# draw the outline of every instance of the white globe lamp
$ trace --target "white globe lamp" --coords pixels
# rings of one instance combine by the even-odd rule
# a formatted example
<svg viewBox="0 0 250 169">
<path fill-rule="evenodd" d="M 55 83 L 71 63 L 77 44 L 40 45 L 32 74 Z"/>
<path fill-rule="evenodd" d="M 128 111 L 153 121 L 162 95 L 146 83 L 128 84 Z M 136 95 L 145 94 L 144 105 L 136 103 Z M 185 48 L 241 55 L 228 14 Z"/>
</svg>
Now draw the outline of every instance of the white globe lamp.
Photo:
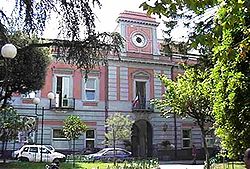
<svg viewBox="0 0 250 169">
<path fill-rule="evenodd" d="M 16 56 L 17 52 L 17 48 L 12 44 L 5 44 L 1 49 L 1 55 L 5 58 L 12 59 Z"/>
<path fill-rule="evenodd" d="M 33 99 L 33 104 L 35 104 L 36 105 L 40 103 L 40 98 L 37 98 L 37 97 Z"/>
<path fill-rule="evenodd" d="M 47 99 L 53 100 L 55 96 L 53 92 L 49 92 L 47 96 L 49 98 Z"/>
</svg>

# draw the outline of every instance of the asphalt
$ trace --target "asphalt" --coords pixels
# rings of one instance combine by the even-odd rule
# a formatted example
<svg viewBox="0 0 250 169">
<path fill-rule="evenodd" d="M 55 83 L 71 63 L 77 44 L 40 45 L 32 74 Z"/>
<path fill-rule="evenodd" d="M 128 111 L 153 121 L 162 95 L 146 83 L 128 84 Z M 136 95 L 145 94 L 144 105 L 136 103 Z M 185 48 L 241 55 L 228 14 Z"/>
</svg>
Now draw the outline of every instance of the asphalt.
<svg viewBox="0 0 250 169">
<path fill-rule="evenodd" d="M 177 161 L 159 161 L 160 166 L 161 165 L 168 164 L 181 164 L 190 165 L 194 165 L 192 160 L 179 160 Z M 204 160 L 197 160 L 196 163 L 198 165 L 204 165 Z"/>
</svg>

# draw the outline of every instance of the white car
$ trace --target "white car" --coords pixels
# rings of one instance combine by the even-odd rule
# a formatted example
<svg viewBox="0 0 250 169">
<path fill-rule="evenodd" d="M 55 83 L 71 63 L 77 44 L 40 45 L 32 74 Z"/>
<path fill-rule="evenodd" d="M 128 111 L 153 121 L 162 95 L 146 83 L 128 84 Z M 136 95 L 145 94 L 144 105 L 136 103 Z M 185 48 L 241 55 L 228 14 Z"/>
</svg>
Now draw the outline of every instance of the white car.
<svg viewBox="0 0 250 169">
<path fill-rule="evenodd" d="M 24 145 L 18 150 L 14 151 L 13 156 L 15 158 L 22 161 L 27 161 L 40 162 L 41 158 L 41 153 L 42 155 L 42 161 L 45 162 L 53 162 L 58 160 L 62 162 L 63 162 L 66 160 L 66 156 L 64 154 L 57 152 L 53 151 L 55 150 L 50 150 L 46 145 L 40 146 L 42 145 Z M 41 151 L 41 147 L 42 149 L 42 154 Z"/>
</svg>

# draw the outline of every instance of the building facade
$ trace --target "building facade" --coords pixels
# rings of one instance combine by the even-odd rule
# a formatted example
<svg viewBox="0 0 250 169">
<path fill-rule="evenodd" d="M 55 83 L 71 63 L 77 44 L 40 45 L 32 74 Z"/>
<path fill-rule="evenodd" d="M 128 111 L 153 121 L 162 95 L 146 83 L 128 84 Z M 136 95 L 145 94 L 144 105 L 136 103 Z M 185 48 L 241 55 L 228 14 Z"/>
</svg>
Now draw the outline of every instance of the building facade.
<svg viewBox="0 0 250 169">
<path fill-rule="evenodd" d="M 119 33 L 126 39 L 125 46 L 120 54 L 121 60 L 113 56 L 109 56 L 107 66 L 98 67 L 90 72 L 87 79 L 85 77 L 85 72 L 80 70 L 76 70 L 69 65 L 59 62 L 53 62 L 49 66 L 44 87 L 34 95 L 40 98 L 41 102 L 37 106 L 37 110 L 32 101 L 32 94 L 13 97 L 13 105 L 21 115 L 33 117 L 36 110 L 38 114 L 44 113 L 43 126 L 43 144 L 50 144 L 58 150 L 65 151 L 71 150 L 71 142 L 64 138 L 62 131 L 63 121 L 68 115 L 78 115 L 88 126 L 88 131 L 76 141 L 76 147 L 77 151 L 81 151 L 87 148 L 104 148 L 105 121 L 107 117 L 115 113 L 122 113 L 130 116 L 135 121 L 132 128 L 131 145 L 131 150 L 134 156 L 142 157 L 163 156 L 167 159 L 182 158 L 191 158 L 191 150 L 193 143 L 199 150 L 203 147 L 200 129 L 195 124 L 192 119 L 182 119 L 170 114 L 169 118 L 163 118 L 160 113 L 150 104 L 150 100 L 154 98 L 160 98 L 165 89 L 162 83 L 156 76 L 158 74 L 165 74 L 172 80 L 182 71 L 178 65 L 181 61 L 193 64 L 197 63 L 197 56 L 193 55 L 171 54 L 165 54 L 161 52 L 161 41 L 157 39 L 157 26 L 159 25 L 154 18 L 142 13 L 128 11 L 124 11 L 117 19 Z M 10 144 L 10 148 L 16 149 L 29 137 L 34 142 L 41 143 L 41 136 L 42 118 L 38 115 L 38 131 L 33 133 L 21 133 L 15 144 Z M 164 148 L 163 143 L 170 145 L 168 153 L 160 153 Z M 47 93 L 52 92 L 57 96 L 52 100 L 47 99 Z M 208 138 L 209 146 L 213 146 L 213 137 Z M 122 141 L 119 146 L 125 147 Z"/>
</svg>

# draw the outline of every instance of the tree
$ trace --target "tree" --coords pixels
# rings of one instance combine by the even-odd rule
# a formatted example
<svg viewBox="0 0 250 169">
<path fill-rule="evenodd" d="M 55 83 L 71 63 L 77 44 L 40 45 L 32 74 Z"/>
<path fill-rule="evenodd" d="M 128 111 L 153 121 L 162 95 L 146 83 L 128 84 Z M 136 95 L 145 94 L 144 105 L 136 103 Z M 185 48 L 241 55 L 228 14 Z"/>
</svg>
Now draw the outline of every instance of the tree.
<svg viewBox="0 0 250 169">
<path fill-rule="evenodd" d="M 29 47 L 49 47 L 53 46 L 58 48 L 58 59 L 74 65 L 87 71 L 91 70 L 95 66 L 102 64 L 106 64 L 107 60 L 106 56 L 112 51 L 114 55 L 118 54 L 123 44 L 123 38 L 117 33 L 109 33 L 105 32 L 101 33 L 95 31 L 95 15 L 93 12 L 92 8 L 97 7 L 101 7 L 99 0 L 77 0 L 79 1 L 71 0 L 55 0 L 57 1 L 45 0 L 34 1 L 32 0 L 16 0 L 16 4 L 13 10 L 12 17 L 7 17 L 4 12 L 0 9 L 0 40 L 4 43 L 10 41 L 8 37 L 10 32 L 11 33 L 19 30 L 28 35 L 41 35 L 45 29 L 52 15 L 57 15 L 57 21 L 59 24 L 59 32 L 63 38 L 61 39 L 49 39 L 35 43 L 31 43 L 24 47 L 25 51 Z"/>
<path fill-rule="evenodd" d="M 46 70 L 50 60 L 48 54 L 49 56 L 49 51 L 43 48 L 37 48 L 25 47 L 29 44 L 38 42 L 38 39 L 34 37 L 31 38 L 20 32 L 17 32 L 9 37 L 16 46 L 22 47 L 18 51 L 17 56 L 13 59 L 6 59 L 0 58 L 0 71 L 5 73 L 0 73 L 0 102 L 2 102 L 1 108 L 6 106 L 10 100 L 13 93 L 19 93 L 23 94 L 28 92 L 35 91 L 41 89 L 45 81 Z M 27 48 L 24 51 L 23 48 Z"/>
<path fill-rule="evenodd" d="M 184 27 L 189 28 L 187 39 L 185 42 L 187 49 L 194 49 L 198 51 L 202 56 L 200 59 L 202 64 L 206 67 L 210 67 L 213 65 L 211 57 L 212 59 L 213 40 L 214 35 L 213 32 L 214 19 L 219 1 L 215 0 L 211 0 L 201 1 L 197 0 L 189 1 L 191 0 L 175 1 L 161 1 L 149 0 L 142 3 L 140 7 L 147 11 L 148 14 L 155 14 L 160 16 L 163 20 L 166 27 L 164 31 L 165 35 L 165 39 L 167 43 L 171 44 L 172 42 L 171 32 L 183 22 Z M 148 1 L 153 1 L 152 3 Z"/>
<path fill-rule="evenodd" d="M 92 10 L 93 6 L 101 7 L 99 0 L 81 0 L 77 1 L 73 0 L 58 0 L 54 1 L 48 0 L 41 0 L 37 1 L 29 0 L 16 0 L 16 5 L 15 5 L 11 16 L 8 16 L 0 9 L 0 48 L 6 43 L 14 43 L 18 48 L 18 55 L 22 55 L 30 59 L 27 63 L 24 59 L 19 62 L 16 57 L 14 60 L 9 61 L 8 67 L 11 71 L 18 70 L 17 75 L 22 72 L 26 73 L 27 68 L 22 64 L 32 63 L 32 67 L 40 68 L 40 64 L 42 70 L 47 62 L 39 62 L 39 57 L 35 57 L 38 49 L 44 47 L 56 49 L 57 53 L 56 59 L 72 65 L 79 69 L 83 69 L 87 73 L 96 66 L 107 64 L 107 55 L 109 54 L 118 55 L 123 45 L 124 39 L 117 33 L 110 33 L 106 32 L 100 33 L 95 31 L 95 15 Z M 42 87 L 45 73 L 39 75 L 35 78 L 31 78 L 42 71 L 29 71 L 31 76 L 21 76 L 15 77 L 19 82 L 24 81 L 21 85 L 17 84 L 8 85 L 1 83 L 0 89 L 7 94 L 2 99 L 2 94 L 0 101 L 4 99 L 3 107 L 7 103 L 7 99 L 10 99 L 12 92 L 25 92 L 33 90 L 38 90 Z M 28 39 L 16 42 L 18 40 L 18 36 L 14 37 L 16 32 L 22 32 L 22 37 L 28 38 L 33 36 L 38 37 L 42 35 L 52 14 L 58 16 L 57 19 L 59 26 L 60 34 L 64 37 L 61 39 L 47 39 L 39 38 L 39 40 L 28 40 Z M 12 90 L 6 90 L 7 86 L 15 87 Z M 1 63 L 2 67 L 6 61 Z M 12 72 L 14 77 L 16 72 Z M 19 64 L 13 64 L 14 62 Z M 16 65 L 19 69 L 16 69 Z M 39 79 L 41 81 L 35 81 Z"/>
<path fill-rule="evenodd" d="M 250 24 L 250 4 L 248 0 L 240 1 L 234 1 L 234 0 L 224 4 L 218 11 L 218 15 L 216 22 L 221 24 L 216 25 L 216 29 L 222 30 L 220 36 L 214 38 L 215 46 L 213 50 L 214 54 L 214 58 L 216 58 L 216 63 L 212 71 L 211 77 L 214 81 L 212 83 L 216 84 L 214 88 L 214 97 L 216 101 L 214 104 L 214 110 L 216 121 L 217 135 L 221 138 L 223 147 L 225 147 L 231 158 L 237 158 L 244 153 L 245 150 L 250 147 L 249 138 L 250 140 L 250 127 L 249 123 L 250 117 L 250 75 L 250 51 L 250 32 L 249 28 Z M 233 12 L 232 16 L 229 11 Z"/>
<path fill-rule="evenodd" d="M 123 140 L 130 139 L 131 137 L 132 128 L 133 122 L 130 118 L 129 115 L 125 116 L 120 113 L 116 113 L 111 116 L 107 118 L 106 125 L 108 128 L 108 132 L 104 134 L 107 139 L 107 143 L 109 144 L 113 144 L 114 152 L 114 157 L 115 155 L 115 149 L 117 141 L 121 141 Z M 115 163 L 115 158 L 114 161 Z"/>
<path fill-rule="evenodd" d="M 250 108 L 249 104 L 250 98 L 250 86 L 249 57 L 250 35 L 249 31 L 250 21 L 250 2 L 247 0 L 232 0 L 228 1 L 224 0 L 193 1 L 186 0 L 182 1 L 155 1 L 154 5 L 148 5 L 147 2 L 142 4 L 143 8 L 150 13 L 158 14 L 161 16 L 166 16 L 170 22 L 166 22 L 168 26 L 174 27 L 179 19 L 195 18 L 186 22 L 185 25 L 193 28 L 190 32 L 188 42 L 190 48 L 198 49 L 202 55 L 203 63 L 203 70 L 211 72 L 210 79 L 213 89 L 211 93 L 214 101 L 213 106 L 213 112 L 215 119 L 215 126 L 217 135 L 221 138 L 223 148 L 227 150 L 230 157 L 234 158 L 243 153 L 246 148 L 250 146 L 249 140 L 250 136 L 249 116 Z"/>
<path fill-rule="evenodd" d="M 212 113 L 212 104 L 211 98 L 209 95 L 210 88 L 207 88 L 210 82 L 207 78 L 208 74 L 202 72 L 193 68 L 185 71 L 183 75 L 178 76 L 176 82 L 171 80 L 167 76 L 163 75 L 159 75 L 160 79 L 166 88 L 166 90 L 163 95 L 162 99 L 156 99 L 152 101 L 156 106 L 163 114 L 163 116 L 167 116 L 170 113 L 174 113 L 181 117 L 189 117 L 193 118 L 196 124 L 200 127 L 202 135 L 202 140 L 204 145 L 204 149 L 206 154 L 206 161 L 208 165 L 209 155 L 206 139 L 206 135 L 209 130 L 206 126 L 208 124 L 212 125 L 214 120 Z"/>
<path fill-rule="evenodd" d="M 24 126 L 20 117 L 14 109 L 15 108 L 9 107 L 7 107 L 0 110 L 0 139 L 2 142 L 2 155 L 4 159 L 4 163 L 5 161 L 5 157 L 4 153 L 7 147 L 7 142 L 15 139 L 18 134 L 18 133 Z"/>
<path fill-rule="evenodd" d="M 75 163 L 74 153 L 75 151 L 75 140 L 79 138 L 83 133 L 87 131 L 87 127 L 85 123 L 83 122 L 82 121 L 79 116 L 69 115 L 64 121 L 63 131 L 66 138 L 72 140 L 73 140 L 73 167 Z"/>
</svg>

